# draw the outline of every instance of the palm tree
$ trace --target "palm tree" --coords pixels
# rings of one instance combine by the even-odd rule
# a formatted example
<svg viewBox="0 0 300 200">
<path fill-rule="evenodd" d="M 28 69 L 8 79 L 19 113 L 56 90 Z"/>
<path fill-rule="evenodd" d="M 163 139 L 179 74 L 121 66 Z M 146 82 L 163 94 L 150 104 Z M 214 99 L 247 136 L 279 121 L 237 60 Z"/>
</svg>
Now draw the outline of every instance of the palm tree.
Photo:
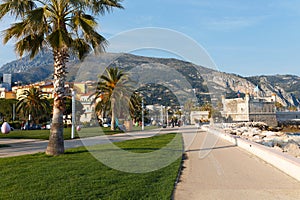
<svg viewBox="0 0 300 200">
<path fill-rule="evenodd" d="M 104 118 L 106 112 L 109 111 L 111 114 L 111 130 L 115 130 L 116 126 L 116 114 L 125 111 L 130 115 L 131 110 L 134 106 L 136 100 L 131 96 L 135 94 L 134 93 L 132 87 L 132 82 L 129 78 L 127 74 L 117 68 L 106 68 L 106 74 L 101 75 L 98 83 L 97 88 L 94 94 L 95 97 L 93 102 L 96 102 L 95 110 L 99 113 L 102 113 Z M 128 113 L 128 109 L 127 111 L 126 108 L 130 108 L 130 112 Z"/>
<path fill-rule="evenodd" d="M 70 52 L 74 53 L 81 59 L 94 48 L 94 52 L 102 52 L 106 44 L 105 38 L 96 32 L 97 23 L 94 16 L 105 14 L 107 12 L 111 12 L 114 7 L 121 8 L 120 0 L 2 0 L 3 4 L 0 4 L 0 19 L 9 14 L 15 17 L 18 21 L 9 28 L 4 31 L 4 44 L 13 38 L 16 39 L 15 50 L 21 57 L 25 53 L 29 53 L 32 58 L 45 47 L 52 50 L 54 61 L 54 99 L 52 125 L 48 146 L 46 150 L 46 154 L 51 155 L 58 155 L 64 153 L 63 128 L 63 114 L 65 107 L 64 101 L 65 91 L 66 67 Z"/>
<path fill-rule="evenodd" d="M 44 116 L 50 113 L 50 104 L 49 102 L 42 93 L 39 89 L 33 87 L 28 90 L 25 90 L 21 96 L 20 97 L 16 108 L 17 112 L 22 114 L 25 118 L 30 115 L 31 115 L 32 119 L 36 121 L 37 122 Z"/>
</svg>

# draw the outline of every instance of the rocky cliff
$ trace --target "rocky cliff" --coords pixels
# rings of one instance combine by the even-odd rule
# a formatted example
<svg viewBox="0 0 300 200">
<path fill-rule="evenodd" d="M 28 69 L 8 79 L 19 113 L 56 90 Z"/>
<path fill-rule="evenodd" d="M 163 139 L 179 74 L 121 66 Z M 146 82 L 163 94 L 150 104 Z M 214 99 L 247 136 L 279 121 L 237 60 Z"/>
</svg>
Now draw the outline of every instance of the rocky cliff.
<svg viewBox="0 0 300 200">
<path fill-rule="evenodd" d="M 109 66 L 116 66 L 128 71 L 135 67 L 140 66 L 146 68 L 157 66 L 166 66 L 172 69 L 174 69 L 185 78 L 193 89 L 200 101 L 203 101 L 203 96 L 210 94 L 222 94 L 228 97 L 236 97 L 238 93 L 242 96 L 246 93 L 249 93 L 250 95 L 269 96 L 273 94 L 277 94 L 277 100 L 284 106 L 293 106 L 298 107 L 300 104 L 300 77 L 293 75 L 256 76 L 254 77 L 243 77 L 235 74 L 231 74 L 218 71 L 195 65 L 191 63 L 176 59 L 156 58 L 138 56 L 130 54 L 124 54 L 120 55 L 112 54 L 107 54 L 108 58 L 115 57 L 116 59 Z M 0 68 L 0 73 L 13 73 L 13 81 L 20 81 L 24 83 L 34 82 L 52 78 L 53 68 L 53 58 L 50 51 L 46 51 L 39 54 L 32 60 L 27 57 L 8 63 Z M 71 56 L 71 60 L 68 64 L 68 80 L 73 81 L 80 67 L 80 62 Z M 97 74 L 86 71 L 85 74 L 85 79 L 96 80 L 98 78 Z M 177 84 L 181 81 L 175 78 L 169 84 Z M 151 72 L 149 77 L 146 78 L 151 80 Z"/>
</svg>

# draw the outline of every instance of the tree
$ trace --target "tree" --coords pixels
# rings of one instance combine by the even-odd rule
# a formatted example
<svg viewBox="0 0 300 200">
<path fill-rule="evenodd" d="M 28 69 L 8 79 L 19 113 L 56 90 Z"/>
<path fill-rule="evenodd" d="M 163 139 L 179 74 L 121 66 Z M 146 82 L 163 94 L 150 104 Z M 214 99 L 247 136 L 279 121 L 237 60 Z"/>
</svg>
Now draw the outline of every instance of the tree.
<svg viewBox="0 0 300 200">
<path fill-rule="evenodd" d="M 94 94 L 95 98 L 94 97 L 94 102 L 96 102 L 95 110 L 99 113 L 105 113 L 110 110 L 111 116 L 111 130 L 115 130 L 116 126 L 116 114 L 121 113 L 122 109 L 127 108 L 133 108 L 135 104 L 131 97 L 134 93 L 132 87 L 132 82 L 129 78 L 127 74 L 117 68 L 106 68 L 106 74 L 104 74 L 99 77 L 99 81 L 96 90 Z"/>
<path fill-rule="evenodd" d="M 21 56 L 25 53 L 29 53 L 32 58 L 45 47 L 49 48 L 52 52 L 54 60 L 54 99 L 52 123 L 48 146 L 46 150 L 46 154 L 51 155 L 58 155 L 64 153 L 63 128 L 63 115 L 65 107 L 64 98 L 65 94 L 66 64 L 71 52 L 78 56 L 82 60 L 93 48 L 96 53 L 104 51 L 106 43 L 105 38 L 96 32 L 97 23 L 94 16 L 105 14 L 107 12 L 111 12 L 114 7 L 121 8 L 120 0 L 2 0 L 3 3 L 0 6 L 0 19 L 9 14 L 15 17 L 18 21 L 9 28 L 4 31 L 4 44 L 13 38 L 16 39 L 15 50 Z"/>
<path fill-rule="evenodd" d="M 14 104 L 18 103 L 17 102 L 17 100 L 11 99 L 0 99 L 0 123 L 4 121 L 11 121 L 13 118 L 13 108 Z"/>
<path fill-rule="evenodd" d="M 206 103 L 200 107 L 200 111 L 211 111 L 212 109 L 212 105 L 210 103 Z"/>
<path fill-rule="evenodd" d="M 30 114 L 32 118 L 32 119 L 38 123 L 40 119 L 46 115 L 50 115 L 50 109 L 49 111 L 50 106 L 49 102 L 38 88 L 31 87 L 29 90 L 25 90 L 21 96 L 20 97 L 16 107 L 16 111 L 22 115 L 25 118 L 29 117 Z"/>
</svg>

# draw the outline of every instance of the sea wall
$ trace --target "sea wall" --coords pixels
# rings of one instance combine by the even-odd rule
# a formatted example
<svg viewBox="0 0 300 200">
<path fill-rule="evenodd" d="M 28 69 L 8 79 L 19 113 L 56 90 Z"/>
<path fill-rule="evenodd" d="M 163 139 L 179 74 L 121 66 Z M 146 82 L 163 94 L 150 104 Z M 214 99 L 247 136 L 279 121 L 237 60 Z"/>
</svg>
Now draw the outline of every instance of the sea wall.
<svg viewBox="0 0 300 200">
<path fill-rule="evenodd" d="M 296 125 L 300 125 L 300 113 L 299 111 L 297 112 L 276 112 L 276 117 L 279 124 L 290 125 L 288 124 Z"/>
<path fill-rule="evenodd" d="M 267 124 L 269 126 L 274 127 L 278 126 L 278 120 L 277 122 L 276 114 L 274 113 L 250 113 L 249 116 L 250 122 L 263 122 Z"/>
</svg>

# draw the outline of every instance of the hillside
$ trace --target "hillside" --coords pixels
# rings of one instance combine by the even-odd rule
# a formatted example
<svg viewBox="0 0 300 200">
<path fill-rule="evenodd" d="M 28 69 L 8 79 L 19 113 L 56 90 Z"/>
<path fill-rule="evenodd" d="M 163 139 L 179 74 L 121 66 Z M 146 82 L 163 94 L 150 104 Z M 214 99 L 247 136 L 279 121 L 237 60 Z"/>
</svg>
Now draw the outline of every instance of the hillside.
<svg viewBox="0 0 300 200">
<path fill-rule="evenodd" d="M 277 95 L 282 98 L 286 100 L 285 103 L 290 104 L 295 106 L 299 106 L 300 104 L 299 98 L 300 96 L 300 77 L 293 75 L 277 75 L 275 76 L 260 76 L 248 77 L 247 79 L 257 85 L 263 85 L 268 86 L 271 90 L 275 90 Z"/>
<path fill-rule="evenodd" d="M 36 55 L 32 60 L 27 56 L 24 57 L 20 59 L 10 62 L 0 67 L 0 76 L 4 73 L 9 73 L 13 74 L 12 79 L 13 82 L 19 81 L 23 83 L 24 84 L 32 83 L 47 79 L 52 79 L 53 69 L 53 57 L 51 52 L 50 51 L 44 50 Z M 72 58 L 71 57 L 71 62 L 67 65 L 74 65 L 72 64 L 79 62 Z"/>
<path fill-rule="evenodd" d="M 94 57 L 87 58 L 83 64 L 71 56 L 71 60 L 68 64 L 68 81 L 97 80 L 99 72 L 99 66 L 116 66 L 126 71 L 135 72 L 140 72 L 140 74 L 147 74 L 146 76 L 136 75 L 132 75 L 136 82 L 150 83 L 143 86 L 148 89 L 148 95 L 147 99 L 148 103 L 158 103 L 158 99 L 165 95 L 166 88 L 179 88 L 175 93 L 173 89 L 170 95 L 174 101 L 176 97 L 190 95 L 194 91 L 200 104 L 210 100 L 210 98 L 215 96 L 219 99 L 222 94 L 228 97 L 235 97 L 239 90 L 243 96 L 247 92 L 252 95 L 256 95 L 255 90 L 256 86 L 259 86 L 259 95 L 266 96 L 277 94 L 279 102 L 286 106 L 287 105 L 299 106 L 300 98 L 300 77 L 291 75 L 260 76 L 250 77 L 242 77 L 238 75 L 221 72 L 195 65 L 191 63 L 175 59 L 157 58 L 146 57 L 129 54 L 106 54 L 101 57 L 101 62 Z M 27 57 L 8 63 L 0 68 L 0 73 L 13 73 L 13 81 L 20 81 L 24 83 L 30 83 L 52 78 L 53 68 L 53 58 L 50 52 L 46 51 L 38 54 L 32 61 Z M 155 82 L 155 80 L 164 80 L 164 82 Z"/>
</svg>

